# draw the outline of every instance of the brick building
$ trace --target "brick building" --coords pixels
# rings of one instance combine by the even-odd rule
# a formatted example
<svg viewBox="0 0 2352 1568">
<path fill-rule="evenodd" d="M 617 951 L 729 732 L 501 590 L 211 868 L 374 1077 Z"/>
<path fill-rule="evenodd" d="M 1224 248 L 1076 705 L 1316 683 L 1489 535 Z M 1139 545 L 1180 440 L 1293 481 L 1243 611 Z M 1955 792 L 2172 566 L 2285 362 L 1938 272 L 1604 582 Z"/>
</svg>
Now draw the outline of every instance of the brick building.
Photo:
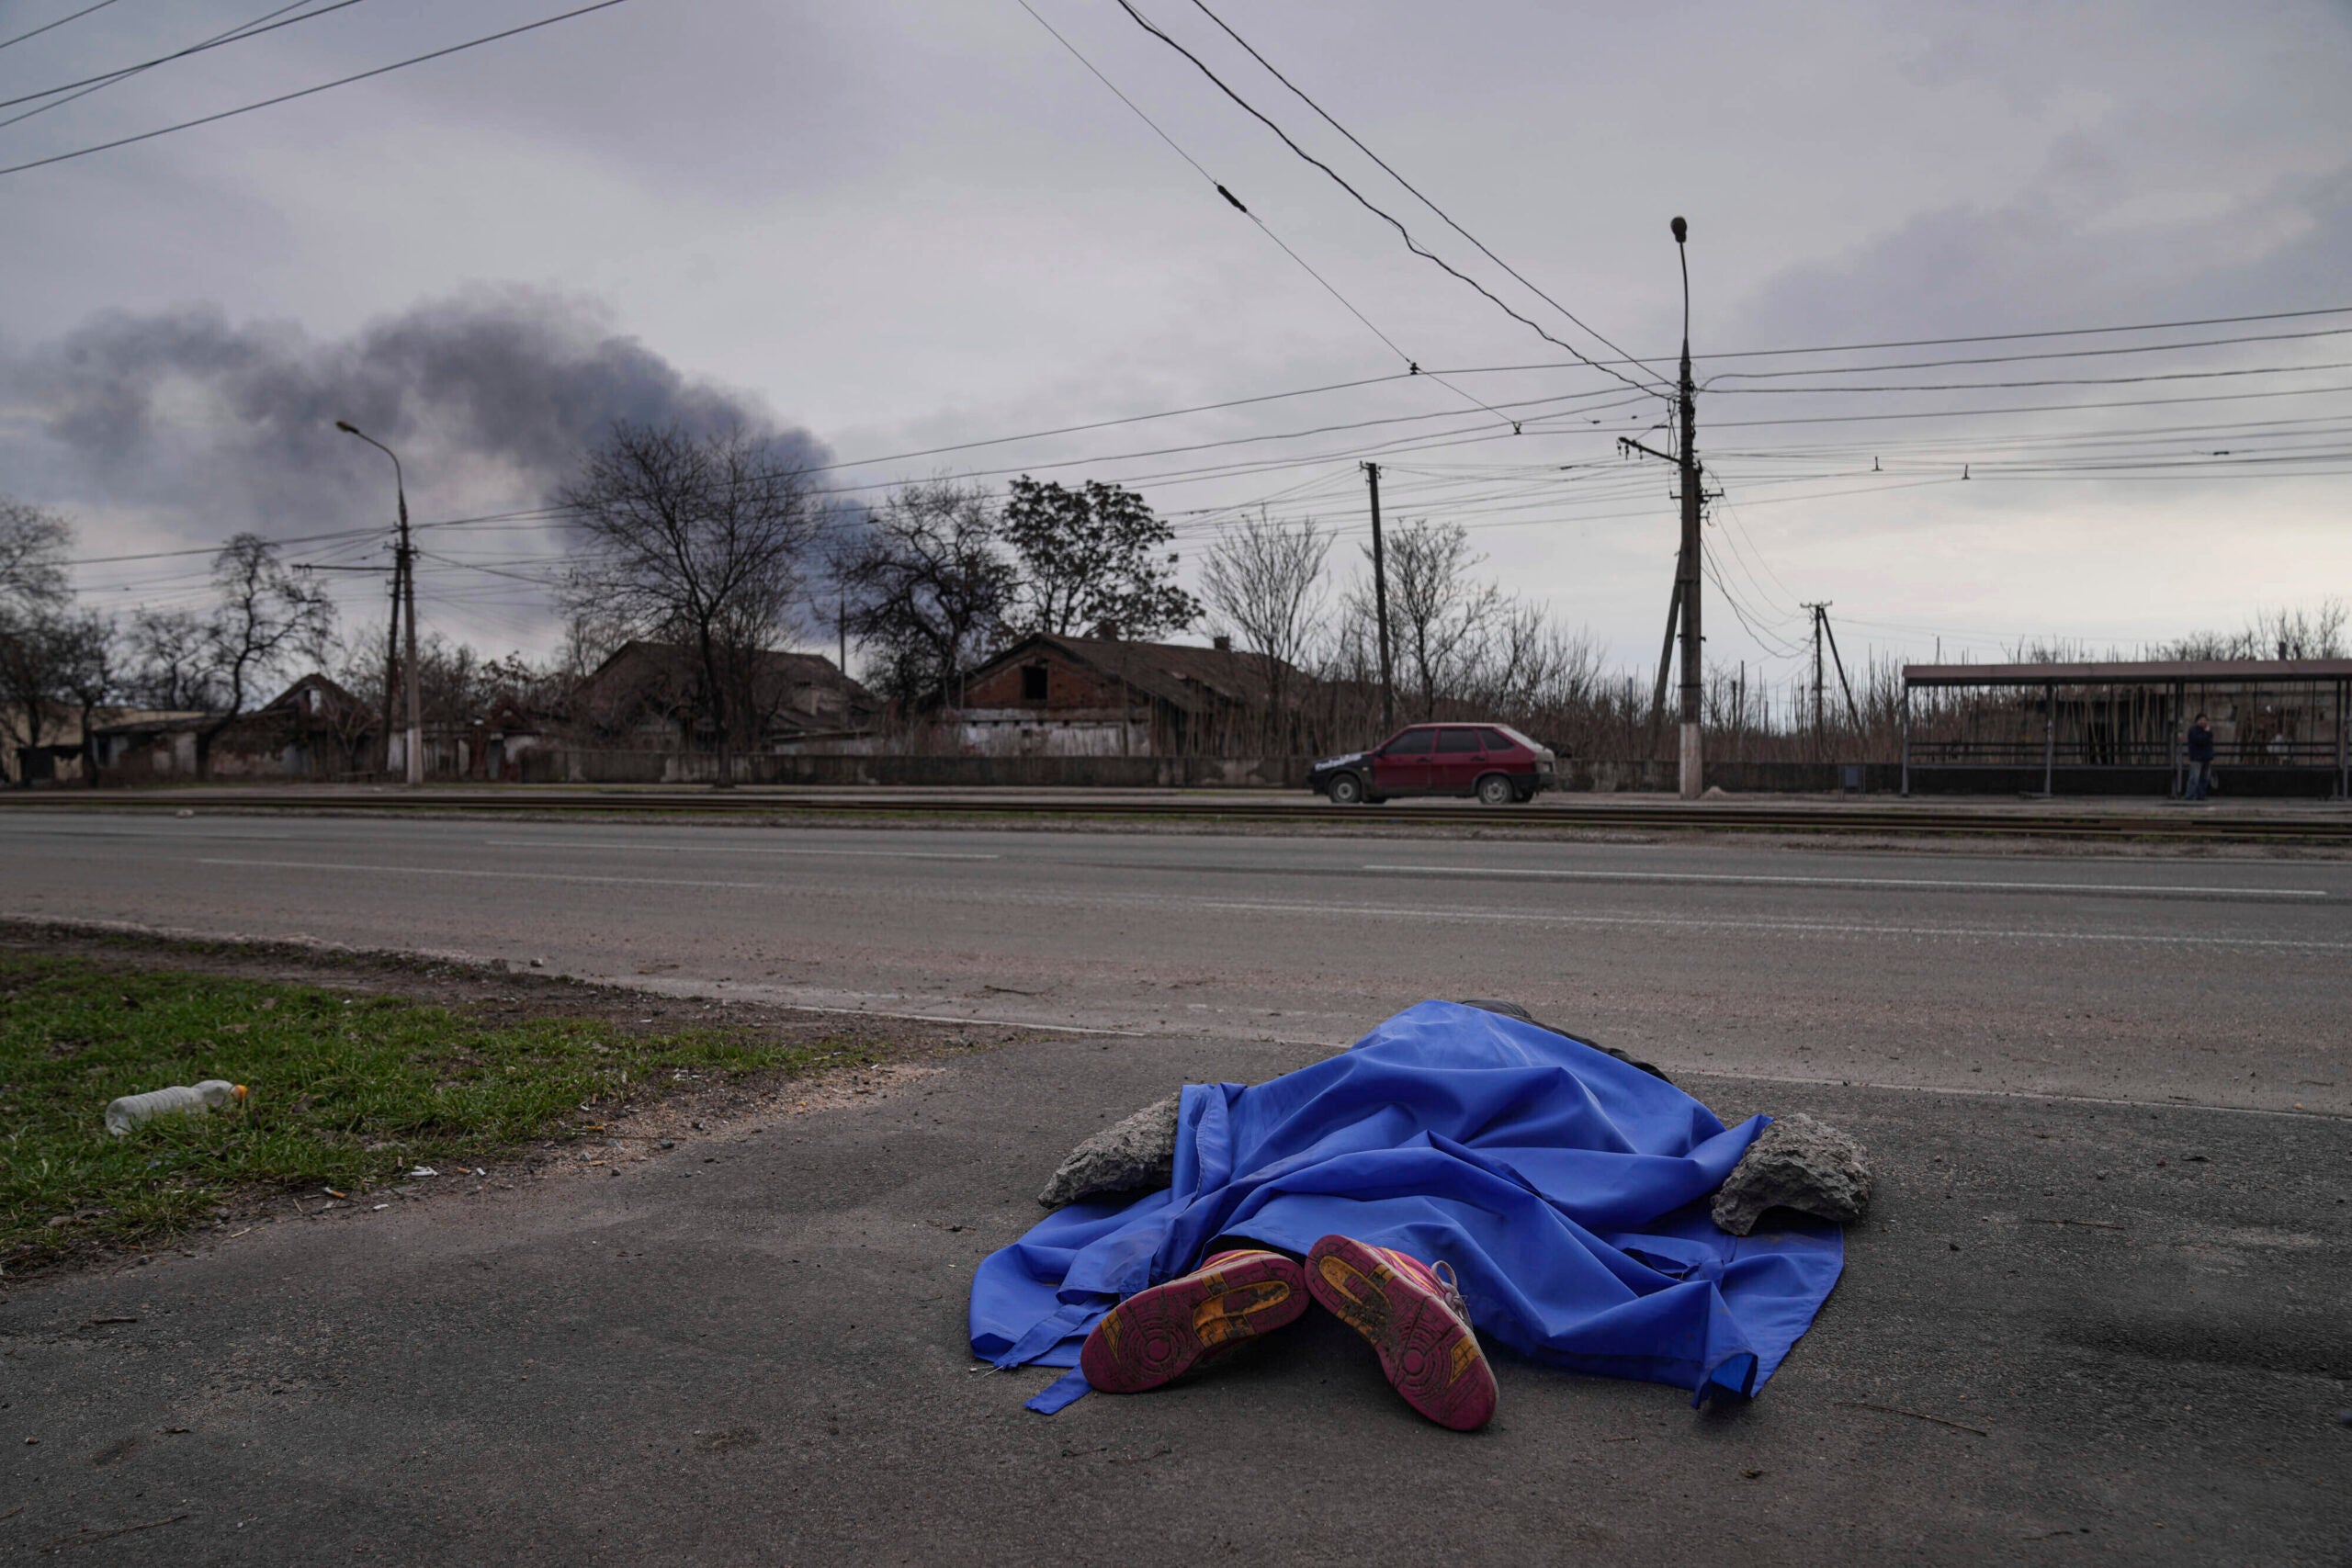
<svg viewBox="0 0 2352 1568">
<path fill-rule="evenodd" d="M 1233 649 L 1225 638 L 1209 647 L 1039 634 L 1025 637 L 980 666 L 932 705 L 936 717 L 962 747 L 983 753 L 1012 755 L 1244 756 L 1291 750 L 1302 698 L 1313 681 L 1300 671 Z"/>
</svg>

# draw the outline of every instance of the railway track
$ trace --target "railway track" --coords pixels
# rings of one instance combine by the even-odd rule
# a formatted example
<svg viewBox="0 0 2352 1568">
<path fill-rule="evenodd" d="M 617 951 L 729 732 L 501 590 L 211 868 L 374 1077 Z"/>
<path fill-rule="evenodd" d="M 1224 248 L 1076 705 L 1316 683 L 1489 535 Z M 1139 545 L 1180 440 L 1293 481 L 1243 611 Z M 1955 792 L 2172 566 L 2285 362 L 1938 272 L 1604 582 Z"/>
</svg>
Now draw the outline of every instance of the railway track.
<svg viewBox="0 0 2352 1568">
<path fill-rule="evenodd" d="M 1542 805 L 1521 807 L 1432 805 L 1393 809 L 1218 796 L 1194 799 L 1089 797 L 1053 799 L 954 795 L 772 794 L 700 790 L 496 790 L 323 795 L 287 791 L 26 794 L 0 800 L 0 810 L 229 810 L 411 815 L 452 812 L 496 815 L 571 814 L 687 817 L 915 818 L 995 821 L 1059 818 L 1219 821 L 1346 827 L 1376 831 L 1442 825 L 1541 832 L 1546 829 L 1806 833 L 1970 838 L 2017 837 L 2352 846 L 2352 811 L 2293 811 L 2267 817 L 2167 811 L 1757 804 L 1610 803 Z"/>
</svg>

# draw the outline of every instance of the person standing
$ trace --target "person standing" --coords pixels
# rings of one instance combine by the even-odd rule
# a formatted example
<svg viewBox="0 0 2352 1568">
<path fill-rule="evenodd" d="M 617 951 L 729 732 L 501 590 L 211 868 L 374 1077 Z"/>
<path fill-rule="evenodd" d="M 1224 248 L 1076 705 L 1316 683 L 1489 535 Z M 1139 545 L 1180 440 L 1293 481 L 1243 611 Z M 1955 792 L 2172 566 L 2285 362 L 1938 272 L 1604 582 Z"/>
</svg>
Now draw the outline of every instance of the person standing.
<svg viewBox="0 0 2352 1568">
<path fill-rule="evenodd" d="M 2211 787 L 2212 766 L 2215 751 L 2214 737 L 2206 714 L 2199 711 L 2187 735 L 2187 752 L 2188 763 L 2187 800 L 2201 802 L 2208 798 Z"/>
</svg>

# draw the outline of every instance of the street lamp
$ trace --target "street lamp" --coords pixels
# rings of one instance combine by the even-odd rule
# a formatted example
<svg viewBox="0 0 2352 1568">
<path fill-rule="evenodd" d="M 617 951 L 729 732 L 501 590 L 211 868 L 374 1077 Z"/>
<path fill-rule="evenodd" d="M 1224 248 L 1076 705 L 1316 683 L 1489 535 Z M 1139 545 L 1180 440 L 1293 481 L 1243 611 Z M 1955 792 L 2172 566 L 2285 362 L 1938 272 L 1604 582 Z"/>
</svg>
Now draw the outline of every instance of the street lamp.
<svg viewBox="0 0 2352 1568">
<path fill-rule="evenodd" d="M 396 553 L 395 622 L 404 611 L 406 619 L 405 676 L 407 720 L 404 762 L 406 784 L 416 787 L 424 783 L 413 558 L 402 471 L 397 454 L 345 420 L 335 421 L 336 429 L 371 445 L 392 459 L 395 470 L 400 540 Z M 390 694 L 387 692 L 387 747 L 389 743 Z"/>
</svg>

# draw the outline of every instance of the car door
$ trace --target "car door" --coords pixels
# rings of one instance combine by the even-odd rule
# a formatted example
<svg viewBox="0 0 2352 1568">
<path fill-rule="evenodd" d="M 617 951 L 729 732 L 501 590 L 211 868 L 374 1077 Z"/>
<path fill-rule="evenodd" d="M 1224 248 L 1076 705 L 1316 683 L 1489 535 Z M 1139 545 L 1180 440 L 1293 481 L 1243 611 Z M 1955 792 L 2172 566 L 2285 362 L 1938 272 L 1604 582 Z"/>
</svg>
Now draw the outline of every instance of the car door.
<svg viewBox="0 0 2352 1568">
<path fill-rule="evenodd" d="M 1372 794 L 1385 797 L 1427 793 L 1430 785 L 1430 765 L 1434 731 L 1424 727 L 1406 730 L 1393 738 L 1373 756 Z"/>
<path fill-rule="evenodd" d="M 1447 726 L 1438 730 L 1430 788 L 1433 794 L 1467 795 L 1473 792 L 1477 778 L 1486 766 L 1487 757 L 1480 730 L 1473 726 Z"/>
</svg>

